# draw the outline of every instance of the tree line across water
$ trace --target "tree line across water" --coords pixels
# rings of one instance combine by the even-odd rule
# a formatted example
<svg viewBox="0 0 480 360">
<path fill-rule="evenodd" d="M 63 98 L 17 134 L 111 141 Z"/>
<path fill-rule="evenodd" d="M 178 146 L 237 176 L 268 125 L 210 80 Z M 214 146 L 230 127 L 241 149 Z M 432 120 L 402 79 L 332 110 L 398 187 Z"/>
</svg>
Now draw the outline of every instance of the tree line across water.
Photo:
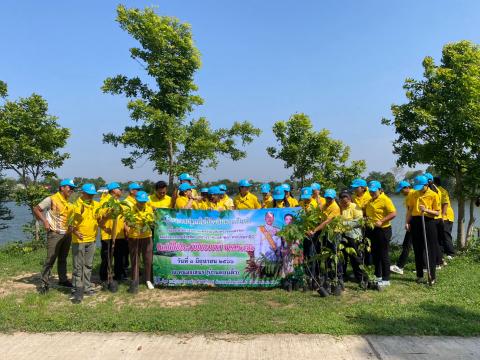
<svg viewBox="0 0 480 360">
<path fill-rule="evenodd" d="M 194 44 L 191 26 L 173 17 L 158 15 L 152 8 L 138 9 L 119 5 L 117 9 L 117 21 L 120 27 L 139 43 L 129 50 L 131 57 L 143 66 L 145 73 L 130 78 L 122 74 L 106 78 L 101 89 L 104 93 L 124 96 L 128 99 L 127 106 L 133 123 L 120 133 L 103 134 L 104 143 L 128 149 L 129 153 L 121 162 L 132 169 L 138 161 L 150 161 L 158 174 L 167 176 L 170 188 L 174 187 L 175 175 L 186 171 L 199 177 L 204 169 L 217 167 L 220 155 L 237 162 L 246 157 L 245 145 L 250 144 L 261 134 L 261 130 L 248 121 L 236 121 L 228 128 L 213 129 L 207 118 L 192 118 L 192 111 L 203 103 L 193 77 L 201 67 L 200 53 Z M 458 201 L 458 240 L 461 247 L 465 246 L 467 238 L 464 225 L 466 201 L 470 199 L 470 213 L 472 218 L 474 203 L 480 192 L 478 186 L 480 175 L 480 47 L 468 40 L 445 45 L 438 65 L 429 55 L 423 61 L 424 73 L 421 79 L 407 78 L 404 83 L 406 103 L 391 106 L 393 118 L 380 120 L 384 125 L 393 127 L 396 135 L 393 145 L 398 167 L 430 166 L 433 173 L 448 181 Z M 15 192 L 15 200 L 32 208 L 48 192 L 43 183 L 55 178 L 55 172 L 71 155 L 62 151 L 70 135 L 70 129 L 61 126 L 59 119 L 48 112 L 48 102 L 37 93 L 25 98 L 13 99 L 8 98 L 7 84 L 0 81 L 0 176 L 4 170 L 15 173 L 23 187 Z M 272 128 L 277 144 L 267 147 L 268 156 L 283 161 L 286 168 L 291 170 L 291 181 L 300 187 L 314 180 L 326 187 L 346 188 L 351 180 L 365 173 L 366 161 L 359 159 L 350 159 L 350 148 L 341 141 L 332 138 L 328 129 L 316 130 L 307 114 L 295 113 L 286 120 L 276 122 Z M 1 202 L 9 197 L 8 182 L 0 178 L 0 223 L 11 216 Z M 386 191 L 390 192 L 398 174 L 392 173 L 370 173 L 370 177 L 383 183 Z"/>
</svg>

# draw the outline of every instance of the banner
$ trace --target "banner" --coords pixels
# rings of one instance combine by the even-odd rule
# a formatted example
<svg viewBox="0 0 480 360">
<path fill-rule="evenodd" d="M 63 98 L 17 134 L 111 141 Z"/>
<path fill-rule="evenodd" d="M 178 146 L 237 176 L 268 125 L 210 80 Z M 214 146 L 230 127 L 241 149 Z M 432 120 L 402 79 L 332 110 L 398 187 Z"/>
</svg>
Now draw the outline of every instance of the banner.
<svg viewBox="0 0 480 360">
<path fill-rule="evenodd" d="M 277 232 L 292 220 L 300 208 L 277 208 L 275 209 L 244 210 L 222 211 L 157 209 L 154 236 L 153 274 L 155 284 L 167 286 L 192 285 L 255 287 L 273 287 L 279 284 L 283 266 L 289 266 L 284 256 L 286 245 Z"/>
</svg>

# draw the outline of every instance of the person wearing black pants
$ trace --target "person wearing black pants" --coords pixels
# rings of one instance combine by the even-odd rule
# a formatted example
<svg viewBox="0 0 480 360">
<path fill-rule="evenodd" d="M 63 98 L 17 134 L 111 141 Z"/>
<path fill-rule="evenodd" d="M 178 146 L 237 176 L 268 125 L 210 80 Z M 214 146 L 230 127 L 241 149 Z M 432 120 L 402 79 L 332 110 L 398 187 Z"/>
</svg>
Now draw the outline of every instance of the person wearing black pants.
<svg viewBox="0 0 480 360">
<path fill-rule="evenodd" d="M 396 215 L 396 209 L 391 199 L 383 192 L 381 183 L 377 181 L 370 181 L 368 185 L 369 191 L 372 198 L 366 207 L 366 212 L 367 220 L 373 228 L 369 229 L 367 233 L 371 241 L 372 254 L 378 286 L 382 287 L 390 285 L 390 262 L 389 245 L 392 235 L 391 221 Z"/>
<path fill-rule="evenodd" d="M 436 270 L 438 242 L 437 237 L 437 228 L 435 219 L 440 213 L 440 201 L 438 195 L 429 188 L 427 177 L 420 175 L 415 178 L 413 187 L 415 191 L 409 198 L 407 215 L 405 228 L 412 232 L 412 242 L 414 250 L 417 279 L 417 283 L 424 282 L 423 271 L 425 263 L 424 258 L 424 251 L 428 258 L 431 279 L 433 284 L 436 279 Z M 425 222 L 425 232 L 424 232 L 422 220 L 423 215 Z M 426 237 L 427 249 L 425 249 L 425 235 Z"/>
<path fill-rule="evenodd" d="M 390 271 L 403 275 L 403 269 L 406 264 L 412 245 L 412 239 L 410 231 L 406 230 L 404 238 L 402 245 L 402 251 L 400 256 L 396 264 L 390 267 Z M 396 193 L 401 193 L 404 197 L 404 204 L 407 211 L 408 211 L 408 197 L 411 192 L 411 184 L 407 181 L 403 180 L 397 184 Z"/>
</svg>

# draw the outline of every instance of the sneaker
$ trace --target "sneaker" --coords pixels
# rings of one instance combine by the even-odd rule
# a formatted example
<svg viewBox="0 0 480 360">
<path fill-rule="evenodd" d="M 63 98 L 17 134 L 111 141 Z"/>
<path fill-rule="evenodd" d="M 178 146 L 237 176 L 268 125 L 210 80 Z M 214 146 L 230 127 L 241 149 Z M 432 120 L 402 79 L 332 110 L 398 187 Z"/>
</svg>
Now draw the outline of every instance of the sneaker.
<svg viewBox="0 0 480 360">
<path fill-rule="evenodd" d="M 137 294 L 139 290 L 138 287 L 138 283 L 132 283 L 127 291 L 128 293 L 133 294 Z"/>
<path fill-rule="evenodd" d="M 383 280 L 382 277 L 376 277 L 375 279 L 377 283 L 381 282 Z"/>
<path fill-rule="evenodd" d="M 147 287 L 149 290 L 153 290 L 154 288 L 153 284 L 149 281 L 146 282 Z"/>
<path fill-rule="evenodd" d="M 47 294 L 49 290 L 49 286 L 45 284 L 41 286 L 40 286 L 38 290 L 39 294 L 44 295 L 46 295 Z"/>
<path fill-rule="evenodd" d="M 453 258 L 453 256 L 449 255 L 447 255 L 447 259 L 450 260 L 454 259 Z"/>
<path fill-rule="evenodd" d="M 72 288 L 73 288 L 73 284 L 68 280 L 60 282 L 59 281 L 58 285 L 63 287 Z"/>
<path fill-rule="evenodd" d="M 79 304 L 82 302 L 83 298 L 83 293 L 84 295 L 83 289 L 77 289 L 70 297 L 71 302 L 75 304 Z"/>
<path fill-rule="evenodd" d="M 403 273 L 404 273 L 402 268 L 401 268 L 396 265 L 392 265 L 391 267 L 390 265 L 390 271 L 391 271 L 398 274 L 403 275 Z"/>
<path fill-rule="evenodd" d="M 390 281 L 384 280 L 380 280 L 382 281 L 378 281 L 377 285 L 380 287 L 385 287 L 390 286 Z"/>
<path fill-rule="evenodd" d="M 442 266 L 441 265 L 437 265 L 436 268 L 436 270 L 441 270 L 442 268 Z"/>
</svg>

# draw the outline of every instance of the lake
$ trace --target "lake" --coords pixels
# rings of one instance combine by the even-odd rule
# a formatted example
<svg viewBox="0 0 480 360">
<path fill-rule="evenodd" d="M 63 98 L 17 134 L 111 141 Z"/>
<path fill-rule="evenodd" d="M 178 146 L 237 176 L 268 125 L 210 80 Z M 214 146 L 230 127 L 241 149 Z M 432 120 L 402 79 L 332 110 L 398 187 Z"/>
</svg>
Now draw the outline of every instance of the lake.
<svg viewBox="0 0 480 360">
<path fill-rule="evenodd" d="M 22 229 L 23 225 L 30 221 L 31 217 L 29 209 L 23 206 L 17 206 L 14 202 L 6 204 L 13 211 L 14 219 L 8 222 L 9 226 L 6 230 L 0 231 L 0 244 L 6 243 L 12 241 L 21 241 L 25 239 Z M 405 210 L 403 203 L 403 196 L 391 196 L 392 199 L 397 209 L 397 216 L 393 221 L 392 228 L 393 226 L 393 241 L 399 243 L 403 241 L 404 232 Z M 475 216 L 477 219 L 477 226 L 480 213 L 479 208 L 475 207 Z M 457 227 L 455 221 L 453 229 L 453 236 L 455 240 Z M 457 202 L 453 199 L 452 204 L 455 212 L 457 212 Z M 466 208 L 466 213 L 468 217 L 468 207 Z M 468 223 L 468 218 L 464 221 Z"/>
</svg>

